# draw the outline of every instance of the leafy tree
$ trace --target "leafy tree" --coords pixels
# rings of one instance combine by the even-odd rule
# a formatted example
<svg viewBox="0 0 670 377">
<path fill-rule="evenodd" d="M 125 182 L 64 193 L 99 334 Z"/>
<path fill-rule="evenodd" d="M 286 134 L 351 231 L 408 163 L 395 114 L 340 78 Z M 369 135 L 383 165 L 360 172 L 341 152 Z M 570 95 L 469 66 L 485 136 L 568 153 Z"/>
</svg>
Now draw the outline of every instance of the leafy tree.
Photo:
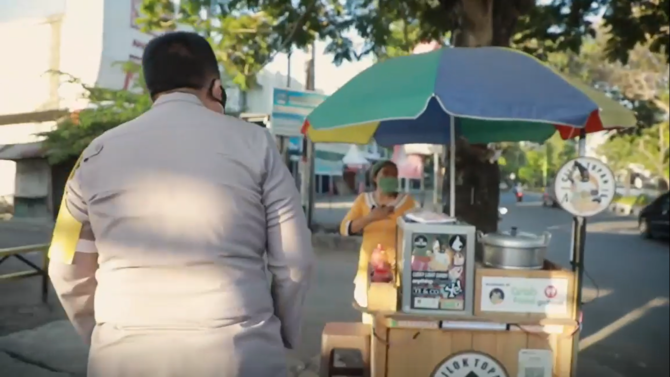
<svg viewBox="0 0 670 377">
<path fill-rule="evenodd" d="M 531 150 L 526 152 L 526 162 L 524 166 L 520 167 L 518 175 L 521 182 L 525 183 L 531 187 L 539 187 L 542 185 L 543 175 L 543 169 L 546 159 L 543 151 L 539 150 Z"/>
<path fill-rule="evenodd" d="M 599 151 L 607 160 L 612 167 L 617 170 L 628 169 L 629 164 L 639 164 L 652 173 L 664 180 L 667 186 L 670 181 L 669 172 L 670 168 L 669 163 L 669 144 L 670 136 L 669 132 L 668 121 L 666 120 L 648 128 L 644 129 L 638 134 L 625 134 L 613 138 L 599 147 Z"/>
<path fill-rule="evenodd" d="M 638 120 L 638 129 L 624 130 L 613 133 L 605 144 L 599 148 L 599 153 L 607 158 L 608 164 L 614 169 L 627 171 L 630 164 L 640 164 L 654 174 L 667 180 L 668 171 L 667 158 L 668 149 L 667 120 L 670 113 L 668 107 L 668 95 L 669 67 L 664 55 L 653 51 L 653 42 L 637 45 L 630 51 L 626 64 L 617 61 L 611 62 L 606 59 L 609 48 L 607 31 L 600 29 L 600 33 L 594 38 L 587 41 L 580 55 L 569 53 L 555 53 L 550 56 L 550 61 L 560 69 L 576 76 L 598 88 L 607 92 L 613 97 L 629 105 L 636 111 Z M 630 184 L 628 178 L 625 183 Z"/>
<path fill-rule="evenodd" d="M 604 27 L 611 30 L 608 42 L 613 47 L 607 50 L 607 59 L 626 61 L 631 46 L 651 40 L 661 48 L 668 35 L 667 23 L 667 1 L 660 2 L 626 1 L 615 3 L 609 1 L 557 0 L 539 6 L 534 0 L 489 0 L 477 1 L 455 0 L 412 0 L 408 1 L 388 0 L 381 7 L 379 1 L 367 0 L 347 0 L 347 11 L 353 26 L 368 43 L 363 51 L 354 53 L 347 51 L 349 43 L 341 44 L 340 56 L 352 58 L 358 54 L 376 53 L 399 50 L 404 54 L 408 52 L 407 39 L 397 38 L 399 29 L 389 26 L 400 11 L 407 17 L 402 18 L 407 24 L 416 26 L 417 34 L 411 34 L 415 40 L 443 40 L 450 33 L 451 45 L 471 47 L 492 45 L 497 46 L 513 46 L 545 59 L 552 53 L 563 51 L 579 52 L 582 43 L 587 36 L 595 36 L 595 27 L 590 20 L 604 11 Z M 475 192 L 477 196 L 488 196 L 487 200 L 480 200 L 477 206 L 467 207 L 463 211 L 486 212 L 488 216 L 471 216 L 478 221 L 472 224 L 484 230 L 496 230 L 497 223 L 498 190 L 492 180 L 485 179 L 497 173 L 498 166 L 488 166 L 477 159 L 464 156 L 478 153 L 464 144 L 457 152 L 457 160 L 472 161 L 472 165 L 459 165 L 466 170 L 479 172 L 480 179 L 476 179 L 471 182 L 488 182 L 486 187 L 462 188 L 461 192 Z M 632 23 L 644 29 L 645 33 L 630 33 L 628 27 Z M 627 43 L 627 48 L 615 48 L 618 43 Z M 507 156 L 503 156 L 506 163 L 510 161 Z M 649 15 L 650 8 L 654 13 L 653 17 Z M 444 187 L 448 187 L 448 182 L 444 182 Z"/>
<path fill-rule="evenodd" d="M 329 52 L 334 52 L 334 60 L 341 61 L 338 50 L 351 47 L 351 41 L 343 39 L 335 23 L 341 26 L 346 24 L 343 14 L 343 6 L 337 0 L 302 0 L 298 1 L 278 0 L 263 1 L 257 0 L 184 0 L 177 2 L 170 0 L 144 0 L 141 7 L 142 16 L 137 21 L 144 31 L 158 32 L 175 30 L 179 27 L 193 30 L 206 37 L 212 45 L 218 58 L 226 73 L 243 91 L 256 86 L 256 75 L 278 52 L 290 52 L 292 48 L 305 48 L 318 38 L 330 37 Z"/>
<path fill-rule="evenodd" d="M 84 84 L 78 79 L 66 74 L 60 73 L 71 84 L 80 85 L 83 91 L 83 96 L 90 102 L 88 107 L 59 122 L 55 130 L 43 133 L 50 163 L 57 164 L 78 157 L 93 139 L 108 130 L 133 119 L 149 109 L 152 103 L 144 84 L 144 79 L 139 65 L 129 62 L 120 64 L 122 69 L 135 73 L 138 78 L 129 90 L 120 90 L 101 88 Z"/>
<path fill-rule="evenodd" d="M 546 175 L 550 177 L 555 175 L 562 166 L 568 161 L 576 157 L 577 155 L 577 149 L 574 140 L 562 140 L 559 134 L 555 134 L 548 140 L 544 144 L 543 148 L 545 155 L 547 170 Z"/>
<path fill-rule="evenodd" d="M 292 47 L 303 48 L 317 38 L 329 40 L 328 52 L 333 54 L 334 61 L 353 60 L 371 53 L 383 58 L 406 54 L 420 41 L 451 39 L 453 45 L 460 46 L 513 45 L 543 57 L 551 51 L 578 51 L 585 36 L 594 34 L 594 28 L 589 17 L 599 16 L 604 10 L 604 27 L 612 29 L 608 54 L 610 58 L 626 59 L 628 50 L 640 42 L 649 41 L 661 51 L 667 38 L 668 0 L 658 1 L 558 0 L 538 5 L 535 0 L 384 0 L 269 0 L 181 0 L 176 6 L 174 0 L 144 0 L 141 9 L 143 16 L 137 21 L 146 30 L 156 31 L 175 30 L 181 24 L 211 38 L 213 45 L 221 48 L 221 59 L 228 72 L 237 82 L 248 81 L 250 75 L 278 52 L 288 52 Z M 367 42 L 361 51 L 354 51 L 352 41 L 344 35 L 353 29 Z M 228 53 L 224 49 L 240 53 Z"/>
<path fill-rule="evenodd" d="M 526 152 L 521 148 L 520 143 L 500 143 L 500 147 L 502 148 L 502 154 L 498 161 L 502 175 L 508 177 L 512 174 L 518 175 L 520 168 L 526 164 Z"/>
</svg>

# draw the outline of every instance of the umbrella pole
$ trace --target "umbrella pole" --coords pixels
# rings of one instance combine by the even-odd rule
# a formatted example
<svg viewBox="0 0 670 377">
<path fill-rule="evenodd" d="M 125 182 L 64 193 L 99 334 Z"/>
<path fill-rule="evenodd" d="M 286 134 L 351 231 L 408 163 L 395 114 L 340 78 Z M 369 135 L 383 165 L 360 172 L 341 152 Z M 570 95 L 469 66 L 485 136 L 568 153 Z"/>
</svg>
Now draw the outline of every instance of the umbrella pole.
<svg viewBox="0 0 670 377">
<path fill-rule="evenodd" d="M 449 180 L 450 184 L 449 209 L 449 213 L 452 218 L 456 218 L 455 203 L 455 194 L 456 190 L 455 177 L 456 177 L 455 170 L 456 143 L 455 132 L 455 116 L 451 115 L 450 118 L 450 135 L 449 162 Z"/>
<path fill-rule="evenodd" d="M 436 211 L 442 211 L 442 209 L 439 209 L 440 203 L 440 189 L 441 185 L 440 183 L 443 178 L 440 173 L 441 172 L 440 167 L 440 154 L 436 153 L 433 153 L 433 199 L 432 197 L 433 205 L 433 209 Z"/>
<path fill-rule="evenodd" d="M 581 327 L 582 290 L 583 286 L 585 244 L 586 232 L 586 226 L 587 220 L 583 217 L 573 217 L 572 232 L 572 246 L 570 262 L 573 271 L 575 275 L 575 280 L 573 296 L 575 300 L 573 318 L 580 322 L 579 325 Z M 574 377 L 577 375 L 577 361 L 579 350 L 579 332 L 577 332 L 573 338 L 573 352 L 571 376 Z M 579 143 L 579 156 L 582 157 L 586 156 L 586 133 L 585 129 L 581 129 Z"/>
</svg>

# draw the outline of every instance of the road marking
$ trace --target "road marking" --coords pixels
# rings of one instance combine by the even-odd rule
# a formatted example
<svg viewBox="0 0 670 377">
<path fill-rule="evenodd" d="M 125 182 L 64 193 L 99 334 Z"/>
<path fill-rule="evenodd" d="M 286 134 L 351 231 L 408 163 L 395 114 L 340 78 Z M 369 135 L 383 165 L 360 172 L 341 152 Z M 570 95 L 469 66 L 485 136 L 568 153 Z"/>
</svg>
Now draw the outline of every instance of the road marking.
<svg viewBox="0 0 670 377">
<path fill-rule="evenodd" d="M 582 287 L 582 295 L 583 301 L 586 305 L 594 300 L 600 299 L 609 295 L 613 293 L 613 290 L 600 288 L 599 290 L 594 287 L 588 287 L 584 286 L 586 287 Z"/>
<path fill-rule="evenodd" d="M 644 305 L 632 311 L 593 334 L 585 338 L 580 340 L 579 345 L 580 351 L 585 349 L 605 339 L 629 324 L 643 317 L 646 313 L 652 309 L 659 307 L 667 306 L 669 302 L 667 298 L 655 298 Z"/>
</svg>

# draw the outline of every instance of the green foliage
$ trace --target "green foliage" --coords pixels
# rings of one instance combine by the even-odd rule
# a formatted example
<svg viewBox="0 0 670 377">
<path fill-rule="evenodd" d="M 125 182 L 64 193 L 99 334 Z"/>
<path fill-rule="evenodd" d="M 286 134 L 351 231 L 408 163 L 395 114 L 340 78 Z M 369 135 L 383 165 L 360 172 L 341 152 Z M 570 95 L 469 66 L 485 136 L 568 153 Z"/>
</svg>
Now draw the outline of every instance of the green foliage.
<svg viewBox="0 0 670 377">
<path fill-rule="evenodd" d="M 89 144 L 94 139 L 106 131 L 135 118 L 151 107 L 151 100 L 145 89 L 143 77 L 137 64 L 130 62 L 119 64 L 126 72 L 136 73 L 139 77 L 131 90 L 115 90 L 89 86 L 82 83 L 77 79 L 61 72 L 62 77 L 67 77 L 71 84 L 81 85 L 84 93 L 84 97 L 90 101 L 88 107 L 78 113 L 78 121 L 73 120 L 73 117 L 67 118 L 59 122 L 55 130 L 43 133 L 50 163 L 54 164 L 78 157 Z"/>
<path fill-rule="evenodd" d="M 233 80 L 247 88 L 254 85 L 253 76 L 278 52 L 287 52 L 294 48 L 303 48 L 316 39 L 328 39 L 329 43 L 326 52 L 332 54 L 335 63 L 354 60 L 368 54 L 373 54 L 381 59 L 410 53 L 413 47 L 420 41 L 443 41 L 476 23 L 479 29 L 491 29 L 493 36 L 489 44 L 506 46 L 510 44 L 545 59 L 551 52 L 562 51 L 578 52 L 585 37 L 595 36 L 595 27 L 590 20 L 604 13 L 604 28 L 611 30 L 607 42 L 607 58 L 625 61 L 630 50 L 639 43 L 651 43 L 652 50 L 667 54 L 668 19 L 667 0 L 646 1 L 576 0 L 559 0 L 537 4 L 534 0 L 491 0 L 476 2 L 461 0 L 374 0 L 231 0 L 224 2 L 217 0 L 181 0 L 176 8 L 174 0 L 144 0 L 141 9 L 142 16 L 138 20 L 145 30 L 158 31 L 175 30 L 178 24 L 188 27 L 208 37 L 217 50 L 219 58 Z M 349 35 L 352 30 L 366 41 L 362 49 L 356 51 Z M 493 1 L 493 13 L 491 18 L 481 17 L 485 12 L 472 4 L 486 4 Z"/>
<path fill-rule="evenodd" d="M 556 134 L 541 145 L 532 145 L 523 147 L 518 143 L 502 143 L 503 153 L 499 161 L 500 167 L 504 177 L 514 173 L 520 181 L 534 187 L 542 187 L 550 181 L 564 163 L 577 156 L 577 152 L 574 141 L 569 140 L 565 141 L 561 139 L 559 134 Z"/>
<path fill-rule="evenodd" d="M 498 161 L 502 172 L 504 176 L 508 176 L 513 173 L 517 174 L 522 166 L 525 165 L 526 161 L 525 151 L 521 148 L 519 143 L 501 143 L 500 146 L 502 149 L 502 154 Z"/>
<path fill-rule="evenodd" d="M 628 196 L 621 196 L 615 197 L 614 202 L 621 205 L 634 206 L 645 206 L 651 203 L 651 201 L 654 199 L 649 196 L 644 194 L 641 194 L 636 196 L 632 195 Z"/>
<path fill-rule="evenodd" d="M 543 173 L 545 160 L 546 156 L 540 150 L 530 150 L 525 153 L 526 163 L 519 168 L 518 176 L 519 180 L 532 187 L 543 187 Z"/>
<path fill-rule="evenodd" d="M 562 140 L 559 134 L 554 134 L 550 139 L 545 142 L 544 146 L 547 160 L 548 176 L 554 176 L 563 165 L 568 161 L 578 156 L 577 148 L 574 140 Z"/>
<path fill-rule="evenodd" d="M 629 57 L 626 64 L 607 61 L 609 38 L 604 31 L 585 44 L 580 55 L 570 54 L 553 54 L 550 58 L 550 62 L 565 72 L 576 76 L 598 88 L 607 92 L 614 98 L 630 105 L 636 113 L 638 121 L 637 129 L 616 131 L 597 151 L 607 159 L 609 165 L 616 170 L 623 170 L 628 168 L 630 164 L 639 164 L 654 174 L 668 181 L 668 114 L 668 98 L 669 66 L 663 55 L 653 51 L 653 42 L 637 45 L 629 51 Z"/>
<path fill-rule="evenodd" d="M 666 183 L 670 181 L 669 172 L 669 152 L 670 148 L 669 144 L 670 136 L 668 121 L 667 120 L 641 130 L 639 133 L 625 133 L 612 138 L 599 147 L 599 153 L 607 158 L 608 163 L 616 170 L 625 169 L 631 164 L 640 164 L 655 175 L 664 179 Z"/>
<path fill-rule="evenodd" d="M 627 64 L 630 51 L 640 44 L 648 45 L 651 52 L 665 55 L 667 62 L 670 58 L 670 50 L 668 44 L 670 40 L 670 19 L 669 15 L 670 9 L 670 0 L 617 0 L 609 2 L 609 6 L 604 16 L 605 26 L 610 30 L 611 36 L 607 42 L 606 53 L 611 60 L 617 60 Z"/>
<path fill-rule="evenodd" d="M 208 38 L 227 76 L 244 91 L 257 85 L 255 76 L 278 52 L 289 52 L 293 47 L 303 48 L 309 45 L 318 37 L 331 39 L 332 52 L 339 48 L 346 48 L 349 41 L 341 38 L 339 29 L 335 28 L 334 21 L 343 22 L 340 18 L 343 8 L 339 1 L 333 0 L 320 1 L 304 0 L 299 1 L 277 0 L 266 1 L 254 0 L 232 0 L 224 2 L 213 0 L 181 0 L 176 8 L 173 0 L 144 0 L 141 9 L 142 15 L 137 21 L 144 31 L 160 32 L 175 30 L 178 25 L 191 29 Z M 339 59 L 336 53 L 335 60 Z"/>
<path fill-rule="evenodd" d="M 379 48 L 375 53 L 376 57 L 381 61 L 390 58 L 409 55 L 415 46 L 420 43 L 419 36 L 420 29 L 417 22 L 409 22 L 402 20 L 391 23 L 389 26 L 390 32 L 386 45 Z"/>
</svg>

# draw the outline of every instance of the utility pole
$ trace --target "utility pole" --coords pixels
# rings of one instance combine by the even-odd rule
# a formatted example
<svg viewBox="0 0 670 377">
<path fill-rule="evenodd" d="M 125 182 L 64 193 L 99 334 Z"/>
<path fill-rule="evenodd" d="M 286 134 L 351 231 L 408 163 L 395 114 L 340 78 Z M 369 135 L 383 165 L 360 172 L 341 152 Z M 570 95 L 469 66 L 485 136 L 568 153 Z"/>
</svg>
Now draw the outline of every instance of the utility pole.
<svg viewBox="0 0 670 377">
<path fill-rule="evenodd" d="M 547 187 L 548 163 L 548 146 L 546 142 L 545 141 L 544 148 L 543 169 L 542 173 L 543 175 L 543 189 Z"/>
<path fill-rule="evenodd" d="M 287 54 L 287 80 L 286 87 L 289 88 L 291 87 L 291 57 L 292 51 L 289 50 Z"/>
<path fill-rule="evenodd" d="M 307 222 L 310 229 L 314 230 L 313 217 L 315 190 L 315 177 L 314 173 L 315 169 L 315 149 L 314 144 L 304 136 L 303 161 L 303 174 L 302 178 L 301 191 Z M 315 69 L 316 43 L 314 41 L 307 51 L 311 56 L 307 63 L 305 68 L 306 78 L 306 90 L 315 90 Z"/>
</svg>

